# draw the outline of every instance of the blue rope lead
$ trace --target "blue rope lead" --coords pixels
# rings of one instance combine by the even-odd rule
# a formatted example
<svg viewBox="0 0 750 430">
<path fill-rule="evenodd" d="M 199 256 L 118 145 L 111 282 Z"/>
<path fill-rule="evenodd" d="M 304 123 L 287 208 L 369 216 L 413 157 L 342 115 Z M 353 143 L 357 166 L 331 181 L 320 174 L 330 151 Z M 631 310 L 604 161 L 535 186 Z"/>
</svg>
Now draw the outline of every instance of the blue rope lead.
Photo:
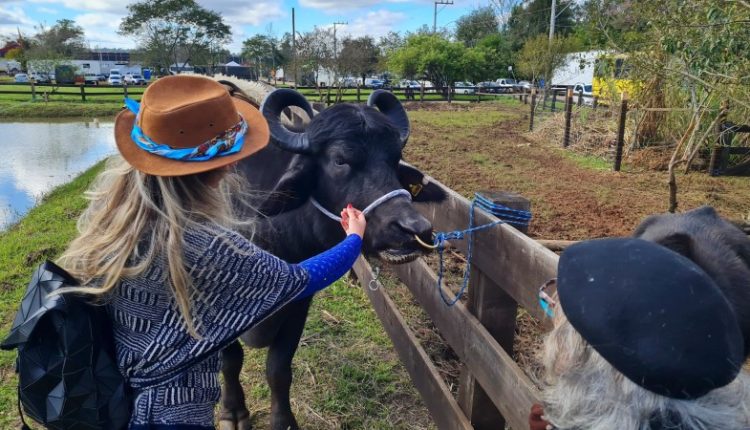
<svg viewBox="0 0 750 430">
<path fill-rule="evenodd" d="M 493 202 L 477 192 L 469 210 L 469 224 L 467 229 L 448 232 L 439 232 L 435 234 L 434 244 L 439 256 L 439 267 L 436 287 L 441 298 L 446 306 L 451 307 L 458 302 L 466 290 L 470 276 L 473 247 L 473 232 L 484 230 L 505 223 L 527 227 L 532 217 L 532 212 L 512 209 Z M 463 240 L 467 234 L 468 238 L 466 265 L 462 285 L 455 297 L 451 300 L 446 297 L 442 289 L 442 284 L 444 273 L 444 258 L 445 240 Z M 474 210 L 477 206 L 502 219 L 479 226 L 474 227 Z"/>
</svg>

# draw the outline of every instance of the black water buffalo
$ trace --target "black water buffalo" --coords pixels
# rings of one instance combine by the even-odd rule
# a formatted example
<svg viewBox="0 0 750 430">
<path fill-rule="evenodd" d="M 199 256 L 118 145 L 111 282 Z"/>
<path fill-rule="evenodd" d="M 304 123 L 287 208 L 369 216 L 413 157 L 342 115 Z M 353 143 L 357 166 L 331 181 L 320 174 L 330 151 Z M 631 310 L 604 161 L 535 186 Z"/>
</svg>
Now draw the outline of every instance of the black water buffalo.
<svg viewBox="0 0 750 430">
<path fill-rule="evenodd" d="M 734 308 L 743 333 L 746 357 L 750 355 L 750 239 L 741 229 L 721 218 L 712 207 L 706 206 L 681 214 L 665 214 L 649 216 L 635 230 L 633 236 L 658 243 L 692 260 L 710 276 L 724 293 Z"/>
<path fill-rule="evenodd" d="M 246 176 L 254 190 L 271 191 L 271 196 L 258 202 L 259 212 L 267 216 L 260 219 L 252 241 L 288 262 L 296 263 L 322 252 L 342 240 L 345 235 L 339 223 L 329 218 L 313 205 L 312 199 L 331 212 L 337 213 L 349 203 L 361 209 L 389 192 L 416 185 L 421 190 L 414 200 L 439 200 L 445 197 L 438 188 L 424 183 L 424 176 L 418 171 L 400 163 L 402 149 L 409 135 L 409 119 L 399 101 L 390 93 L 378 91 L 369 98 L 368 105 L 342 104 L 334 106 L 313 117 L 312 109 L 303 96 L 292 90 L 276 90 L 266 97 L 260 108 L 271 128 L 272 144 L 262 151 L 239 164 L 238 169 Z M 278 430 L 297 429 L 298 425 L 291 410 L 289 394 L 292 377 L 291 363 L 303 330 L 311 299 L 291 303 L 241 337 L 246 344 L 254 348 L 269 347 L 266 364 L 266 374 L 271 393 L 271 427 Z M 431 223 L 416 211 L 408 197 L 398 196 L 385 202 L 370 213 L 363 243 L 363 252 L 391 263 L 401 263 L 413 260 L 423 253 L 414 236 L 430 242 L 432 230 Z M 239 378 L 243 356 L 240 344 L 236 343 L 223 352 L 224 381 L 220 419 L 220 429 L 250 429 L 250 419 Z M 291 130 L 281 123 L 280 116 L 291 106 L 301 107 L 312 119 L 304 130 Z"/>
</svg>

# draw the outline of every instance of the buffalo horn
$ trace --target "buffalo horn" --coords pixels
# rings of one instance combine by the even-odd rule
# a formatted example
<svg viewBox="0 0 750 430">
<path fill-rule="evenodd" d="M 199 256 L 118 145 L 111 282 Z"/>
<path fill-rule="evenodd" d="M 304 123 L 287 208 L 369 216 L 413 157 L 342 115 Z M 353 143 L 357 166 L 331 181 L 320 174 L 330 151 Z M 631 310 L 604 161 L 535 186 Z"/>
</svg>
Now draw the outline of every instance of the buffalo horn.
<svg viewBox="0 0 750 430">
<path fill-rule="evenodd" d="M 260 111 L 264 116 L 268 123 L 271 135 L 273 139 L 282 149 L 297 153 L 311 153 L 312 150 L 306 133 L 299 133 L 290 131 L 281 123 L 280 116 L 285 108 L 292 106 L 298 107 L 302 109 L 312 118 L 313 114 L 312 108 L 304 96 L 296 91 L 289 89 L 277 89 L 267 95 L 261 104 Z"/>
<path fill-rule="evenodd" d="M 402 146 L 405 145 L 410 134 L 410 123 L 406 112 L 399 100 L 391 93 L 385 90 L 376 90 L 368 97 L 367 105 L 378 108 L 391 122 L 399 130 Z"/>
</svg>

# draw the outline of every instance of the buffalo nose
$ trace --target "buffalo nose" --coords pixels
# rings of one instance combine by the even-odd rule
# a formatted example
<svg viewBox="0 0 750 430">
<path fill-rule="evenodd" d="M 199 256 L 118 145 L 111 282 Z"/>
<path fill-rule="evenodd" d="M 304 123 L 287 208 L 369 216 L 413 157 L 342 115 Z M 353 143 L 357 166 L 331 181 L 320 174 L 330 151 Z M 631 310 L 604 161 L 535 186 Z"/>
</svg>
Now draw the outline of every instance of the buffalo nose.
<svg viewBox="0 0 750 430">
<path fill-rule="evenodd" d="M 430 238 L 432 230 L 432 225 L 427 219 L 420 215 L 415 217 L 405 217 L 397 219 L 396 223 L 400 229 L 411 235 L 417 235 L 421 238 Z"/>
</svg>

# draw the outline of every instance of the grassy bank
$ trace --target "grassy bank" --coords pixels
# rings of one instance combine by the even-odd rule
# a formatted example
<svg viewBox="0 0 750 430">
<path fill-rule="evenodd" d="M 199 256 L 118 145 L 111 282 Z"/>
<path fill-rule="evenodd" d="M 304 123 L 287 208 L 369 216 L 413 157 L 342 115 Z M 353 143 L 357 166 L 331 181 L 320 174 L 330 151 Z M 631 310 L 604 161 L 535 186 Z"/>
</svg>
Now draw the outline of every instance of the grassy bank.
<svg viewBox="0 0 750 430">
<path fill-rule="evenodd" d="M 341 281 L 316 297 L 295 361 L 292 394 L 293 408 L 301 425 L 308 429 L 433 429 L 428 415 L 361 288 L 345 281 Z M 54 190 L 20 222 L 0 235 L 0 338 L 4 338 L 7 334 L 33 268 L 46 258 L 53 259 L 61 253 L 76 233 L 75 222 L 87 204 L 81 195 L 102 168 L 101 162 L 70 183 Z M 257 428 L 268 428 L 268 416 L 270 409 L 269 391 L 265 379 L 265 350 L 246 350 L 245 369 L 241 376 Z M 16 377 L 14 371 L 15 353 L 0 351 L 0 429 L 20 427 L 16 410 Z"/>
<path fill-rule="evenodd" d="M 34 102 L 28 101 L 24 102 L 14 101 L 0 100 L 0 120 L 7 119 L 53 118 L 70 117 L 97 118 L 108 117 L 114 117 L 122 108 L 122 102 L 91 103 L 56 101 L 47 102 L 39 101 Z"/>
</svg>

